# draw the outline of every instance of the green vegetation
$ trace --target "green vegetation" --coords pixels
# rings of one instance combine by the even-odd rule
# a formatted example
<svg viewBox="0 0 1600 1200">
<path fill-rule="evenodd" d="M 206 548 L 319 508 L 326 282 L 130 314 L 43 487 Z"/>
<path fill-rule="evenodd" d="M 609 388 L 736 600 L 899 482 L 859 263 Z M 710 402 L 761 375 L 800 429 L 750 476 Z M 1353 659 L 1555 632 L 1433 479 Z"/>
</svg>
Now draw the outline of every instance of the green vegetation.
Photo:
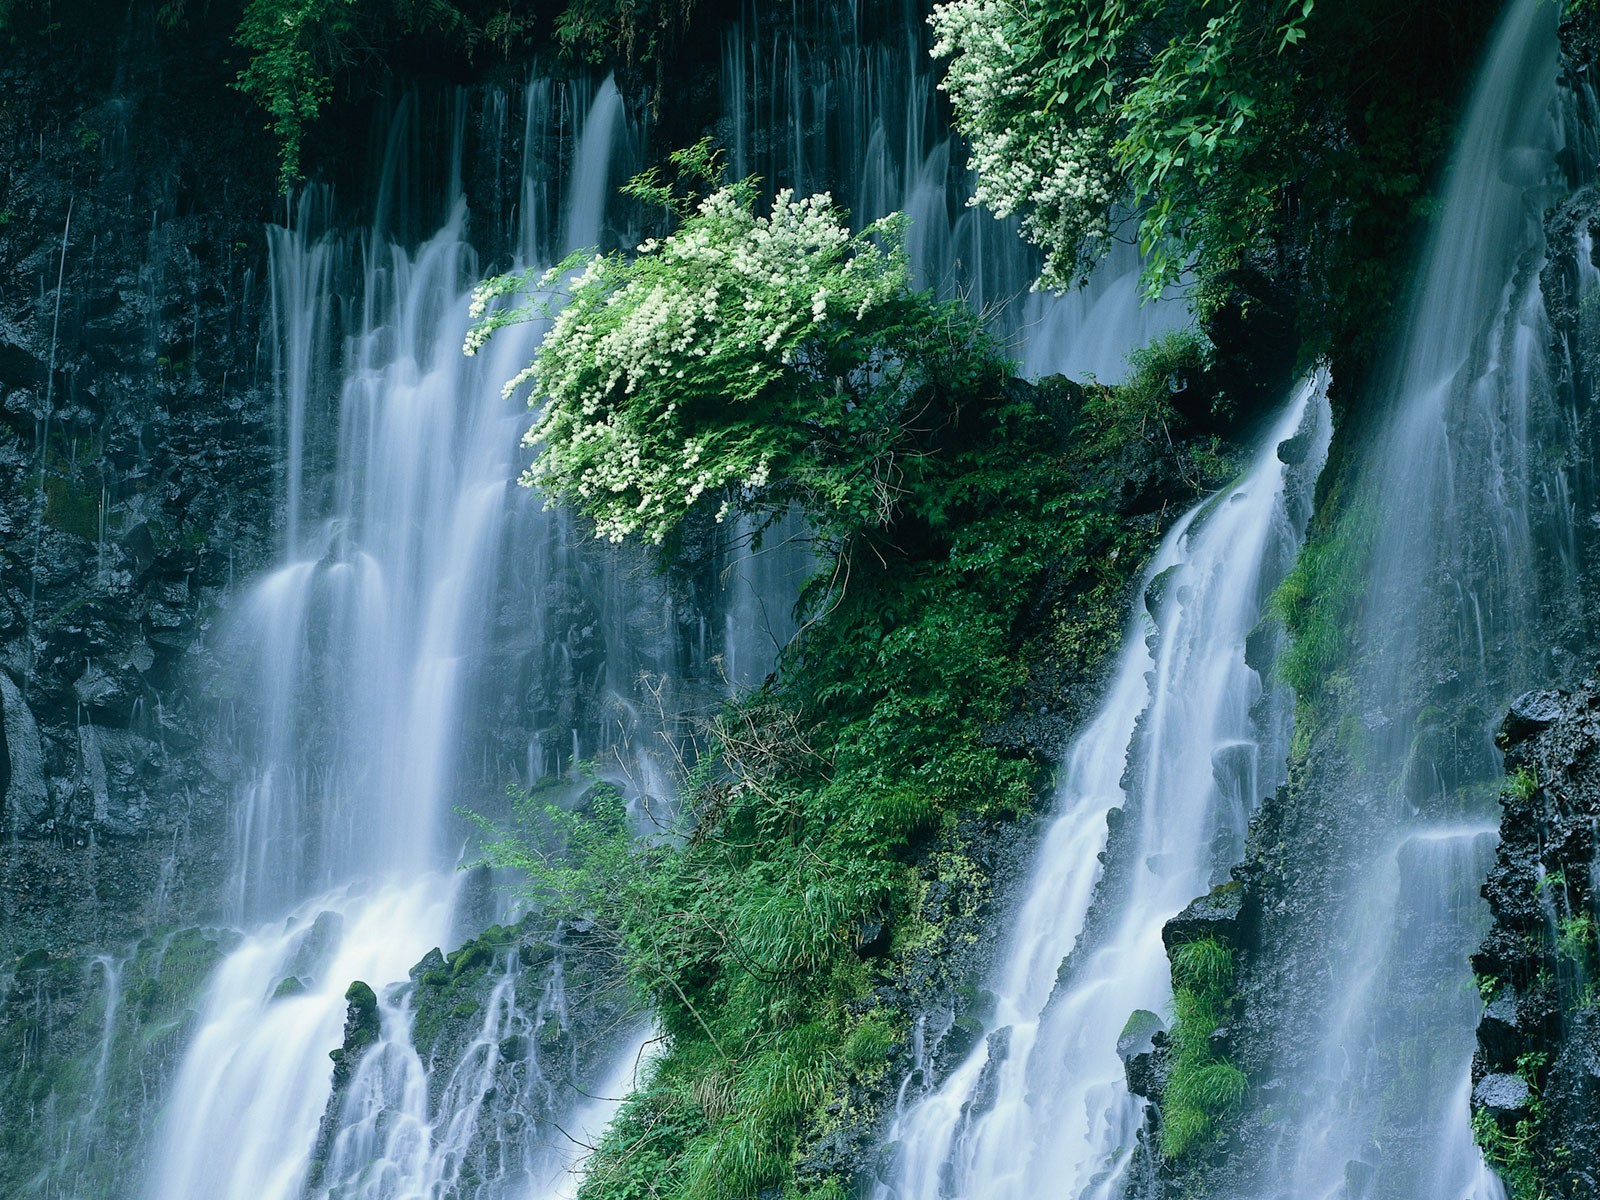
<svg viewBox="0 0 1600 1200">
<path fill-rule="evenodd" d="M 1540 1092 L 1547 1059 L 1544 1053 L 1527 1053 L 1517 1059 L 1517 1073 L 1527 1083 L 1530 1097 L 1527 1112 L 1508 1130 L 1485 1108 L 1474 1112 L 1472 1122 L 1474 1138 L 1505 1184 L 1512 1200 L 1546 1200 L 1548 1193 L 1546 1169 L 1540 1160 L 1539 1145 L 1541 1126 L 1547 1114 Z"/>
<path fill-rule="evenodd" d="M 1557 957 L 1585 975 L 1589 972 L 1596 949 L 1596 930 L 1593 918 L 1587 913 L 1567 915 L 1558 922 L 1556 947 Z"/>
<path fill-rule="evenodd" d="M 680 226 L 665 238 L 646 240 L 635 256 L 579 254 L 550 270 L 502 277 L 480 286 L 473 305 L 479 323 L 466 342 L 470 355 L 500 327 L 549 312 L 548 291 L 581 265 L 532 364 L 505 386 L 508 393 L 535 379 L 543 408 L 524 442 L 539 451 L 523 482 L 591 517 L 600 535 L 616 541 L 635 533 L 660 544 L 673 534 L 703 495 L 721 498 L 718 520 L 733 506 L 778 511 L 798 502 L 830 542 L 895 525 L 907 503 L 922 505 L 931 520 L 944 520 L 924 478 L 937 468 L 929 443 L 960 420 L 962 398 L 996 388 L 1004 369 L 967 306 L 913 291 L 898 215 L 853 236 L 830 198 L 779 192 L 768 215 L 757 214 L 755 181 L 719 186 L 717 156 L 704 143 L 673 158 L 690 182 L 712 189 L 703 199 L 669 190 L 652 174 L 634 181 L 629 190 L 676 213 Z M 526 297 L 514 307 L 489 307 L 507 294 Z"/>
<path fill-rule="evenodd" d="M 1504 786 L 1505 793 L 1512 798 L 1525 803 L 1533 798 L 1538 789 L 1537 773 L 1526 767 L 1521 767 L 1509 776 Z"/>
<path fill-rule="evenodd" d="M 190 1039 L 202 990 L 236 935 L 191 928 L 152 932 L 117 958 L 64 957 L 40 948 L 9 962 L 0 978 L 6 1020 L 0 1024 L 0 1111 L 28 1118 L 0 1122 L 0 1195 L 36 1195 L 43 1186 L 86 1200 L 118 1200 L 126 1194 L 126 1163 L 148 1133 L 148 1101 L 162 1090 Z"/>
<path fill-rule="evenodd" d="M 647 1087 L 629 1100 L 598 1152 L 584 1194 L 607 1197 L 752 1195 L 790 1179 L 796 1153 L 858 1081 L 879 1076 L 903 1035 L 903 1014 L 880 1004 L 873 988 L 941 945 L 942 930 L 922 909 L 930 875 L 981 885 L 954 832 L 963 817 L 1028 811 L 1045 778 L 1044 763 L 992 735 L 1023 699 L 1035 668 L 1090 674 L 1116 644 L 1131 577 L 1161 531 L 1156 518 L 1130 523 L 1116 507 L 1128 454 L 1176 461 L 1184 437 L 1165 381 L 1201 353 L 1193 337 L 1170 340 L 1141 357 L 1134 381 L 1119 389 L 1010 381 L 968 315 L 908 290 L 890 222 L 879 246 L 848 235 L 827 203 L 781 197 L 771 217 L 754 216 L 749 188 L 733 186 L 692 208 L 671 195 L 682 225 L 635 261 L 597 259 L 527 374 L 554 392 L 537 478 L 576 500 L 603 533 L 667 539 L 695 508 L 808 506 L 828 558 L 802 607 L 818 615 L 788 652 L 777 680 L 730 706 L 702 732 L 675 823 L 660 836 L 636 838 L 619 796 L 601 787 L 574 813 L 526 798 L 515 829 L 487 850 L 491 862 L 528 871 L 530 890 L 549 914 L 595 918 L 641 1000 L 657 1011 L 667 1042 Z M 628 457 L 573 448 L 627 429 Z M 835 1195 L 841 1181 L 823 1178 L 796 1194 Z M 482 301 L 525 290 L 530 280 L 493 285 Z M 764 245 L 782 236 L 789 259 L 780 266 Z M 722 247 L 720 267 L 698 252 L 709 241 Z"/>
<path fill-rule="evenodd" d="M 42 484 L 46 503 L 43 518 L 46 523 L 61 531 L 89 541 L 95 541 L 99 538 L 100 499 L 98 491 L 91 491 L 77 484 L 74 479 L 54 474 L 44 474 Z"/>
<path fill-rule="evenodd" d="M 660 64 L 686 33 L 696 0 L 573 0 L 557 12 L 524 11 L 496 0 L 246 0 L 234 40 L 249 57 L 236 85 L 262 107 L 280 147 L 282 181 L 286 187 L 302 177 L 304 136 L 333 98 L 336 80 L 356 81 L 407 51 L 438 59 L 509 58 L 546 45 L 571 62 L 612 63 L 628 71 Z M 185 0 L 171 0 L 161 13 L 168 28 L 181 24 Z"/>
<path fill-rule="evenodd" d="M 1429 175 L 1444 145 L 1454 94 L 1498 5 L 1440 0 L 1397 8 L 1376 0 L 1332 4 L 1306 0 L 1117 0 L 1099 5 L 1057 0 L 1019 6 L 994 0 L 950 0 L 935 7 L 936 54 L 948 60 L 947 88 L 980 178 L 979 199 L 998 214 L 1020 213 L 1024 233 L 1046 254 L 1042 282 L 1057 289 L 1074 284 L 1127 226 L 1146 252 L 1149 287 L 1194 281 L 1203 312 L 1226 303 L 1240 268 L 1281 269 L 1288 248 L 1300 246 L 1306 332 L 1318 339 L 1364 338 L 1370 318 L 1388 304 L 1398 281 L 1388 257 L 1404 250 L 1404 228 L 1425 211 Z"/>
<path fill-rule="evenodd" d="M 1231 0 L 1213 5 L 1173 5 L 1161 0 L 1120 0 L 1092 7 L 1060 0 L 1022 8 L 989 0 L 953 0 L 935 7 L 936 55 L 952 58 L 946 83 L 980 175 L 979 197 L 999 214 L 1022 211 L 1024 232 L 1045 251 L 1044 283 L 1066 288 L 1084 275 L 1115 232 L 1114 206 L 1133 207 L 1153 289 L 1175 282 L 1194 255 L 1203 254 L 1208 275 L 1236 264 L 1242 250 L 1239 230 L 1257 228 L 1283 175 L 1284 135 L 1302 119 L 1290 99 L 1313 0 Z M 1207 215 L 1224 211 L 1231 228 Z"/>
<path fill-rule="evenodd" d="M 1217 1029 L 1226 1023 L 1232 1003 L 1233 949 L 1210 935 L 1174 947 L 1170 953 L 1174 998 L 1167 1080 L 1161 1101 L 1161 1151 L 1170 1160 L 1176 1160 L 1212 1143 L 1221 1131 L 1222 1123 L 1237 1111 L 1244 1098 L 1248 1082 L 1243 1072 L 1216 1052 L 1210 1039 Z"/>
<path fill-rule="evenodd" d="M 1342 707 L 1342 699 L 1349 686 L 1352 634 L 1367 587 L 1367 570 L 1377 526 L 1377 511 L 1371 505 L 1359 504 L 1341 512 L 1320 530 L 1314 531 L 1292 569 L 1273 594 L 1268 609 L 1288 633 L 1290 645 L 1275 667 L 1278 674 L 1297 693 L 1299 713 L 1295 736 L 1297 752 L 1303 752 L 1313 732 Z"/>
</svg>

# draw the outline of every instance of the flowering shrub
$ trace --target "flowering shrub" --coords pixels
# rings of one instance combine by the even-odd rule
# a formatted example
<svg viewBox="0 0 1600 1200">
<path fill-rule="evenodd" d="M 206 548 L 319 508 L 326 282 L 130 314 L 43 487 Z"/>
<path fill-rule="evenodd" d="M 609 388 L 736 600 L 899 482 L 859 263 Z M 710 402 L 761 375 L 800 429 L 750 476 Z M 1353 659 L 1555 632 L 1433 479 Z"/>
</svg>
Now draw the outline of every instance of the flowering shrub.
<svg viewBox="0 0 1600 1200">
<path fill-rule="evenodd" d="M 590 515 L 601 537 L 667 539 L 694 505 L 710 497 L 720 501 L 718 520 L 732 507 L 799 504 L 832 536 L 892 523 L 903 488 L 916 469 L 907 423 L 917 417 L 915 398 L 971 386 L 998 367 L 971 313 L 912 290 L 898 215 L 852 235 L 830 197 L 779 193 L 766 214 L 758 214 L 753 182 L 720 186 L 698 204 L 684 207 L 677 231 L 639 246 L 637 255 L 576 256 L 548 271 L 501 277 L 479 287 L 465 351 L 473 354 L 498 327 L 556 310 L 533 362 L 505 385 L 508 396 L 531 382 L 539 415 L 524 442 L 537 453 L 521 482 Z M 553 291 L 574 270 L 559 309 Z M 495 306 L 506 295 L 523 299 L 511 308 Z"/>
<path fill-rule="evenodd" d="M 951 58 L 943 87 L 952 100 L 957 122 L 972 148 L 969 166 L 979 176 L 972 202 L 984 204 L 1000 219 L 1021 212 L 1023 233 L 1045 252 L 1040 285 L 1060 290 L 1072 286 L 1097 259 L 1110 232 L 1110 211 L 1120 185 L 1115 175 L 1109 125 L 1103 121 L 1073 122 L 1035 102 L 1038 74 L 1029 63 L 1023 40 L 1027 36 L 1019 9 L 1004 0 L 953 0 L 935 7 L 930 21 L 935 31 L 934 57 Z"/>
<path fill-rule="evenodd" d="M 1262 225 L 1248 219 L 1280 182 L 1274 164 L 1296 113 L 1285 101 L 1295 81 L 1295 57 L 1315 0 L 1229 0 L 1188 4 L 1157 0 L 1052 0 L 1024 5 L 1007 0 L 948 0 L 933 9 L 934 56 L 951 59 L 945 83 L 980 182 L 974 199 L 1001 216 L 1021 212 L 1023 231 L 1046 255 L 1039 285 L 1058 290 L 1079 282 L 1113 235 L 1117 204 L 1137 213 L 1138 237 L 1148 260 L 1147 281 L 1155 291 L 1176 280 L 1198 254 L 1210 276 L 1230 267 Z"/>
</svg>

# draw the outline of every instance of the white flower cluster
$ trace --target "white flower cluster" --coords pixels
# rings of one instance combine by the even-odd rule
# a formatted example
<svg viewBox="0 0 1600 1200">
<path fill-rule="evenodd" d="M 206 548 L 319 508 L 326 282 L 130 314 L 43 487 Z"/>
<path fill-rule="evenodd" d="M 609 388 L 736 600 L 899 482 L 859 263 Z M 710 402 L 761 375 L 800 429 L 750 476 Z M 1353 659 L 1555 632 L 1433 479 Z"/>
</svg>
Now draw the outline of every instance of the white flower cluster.
<svg viewBox="0 0 1600 1200">
<path fill-rule="evenodd" d="M 596 519 L 598 534 L 616 541 L 636 533 L 661 541 L 691 504 L 708 492 L 761 490 L 773 474 L 770 434 L 753 415 L 743 424 L 727 417 L 768 391 L 804 353 L 830 317 L 860 320 L 907 288 L 903 257 L 876 246 L 870 236 L 895 229 L 892 223 L 853 237 L 827 194 L 802 198 L 780 191 L 766 216 L 753 211 L 748 190 L 739 185 L 718 189 L 673 235 L 641 244 L 635 257 L 595 256 L 567 287 L 568 303 L 556 315 L 533 363 L 505 384 L 508 394 L 533 380 L 549 398 L 524 442 L 538 452 L 522 481 L 555 497 L 573 498 Z M 478 290 L 473 311 L 481 323 L 468 338 L 467 353 L 481 347 L 490 301 L 505 292 Z M 714 434 L 697 433 L 687 410 L 719 413 Z"/>
<path fill-rule="evenodd" d="M 958 125 L 972 149 L 968 165 L 979 176 L 972 203 L 981 203 L 1002 219 L 1020 211 L 1024 235 L 1043 250 L 1045 259 L 1039 285 L 1058 289 L 1071 287 L 1098 256 L 1109 234 L 1108 215 L 1116 190 L 1109 131 L 1095 122 L 1077 123 L 1067 112 L 1042 112 L 1033 94 L 1035 80 L 1032 65 L 1007 34 L 1008 24 L 1018 17 L 1013 5 L 1002 0 L 952 0 L 935 6 L 930 21 L 935 33 L 934 57 L 951 59 L 942 87 L 951 97 Z"/>
</svg>

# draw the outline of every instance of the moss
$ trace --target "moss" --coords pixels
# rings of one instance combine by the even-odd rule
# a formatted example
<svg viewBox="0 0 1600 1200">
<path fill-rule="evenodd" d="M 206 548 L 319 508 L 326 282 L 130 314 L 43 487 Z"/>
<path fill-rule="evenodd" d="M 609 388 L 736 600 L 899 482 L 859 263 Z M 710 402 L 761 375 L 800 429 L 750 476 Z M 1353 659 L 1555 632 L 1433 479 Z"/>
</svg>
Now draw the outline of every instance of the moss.
<svg viewBox="0 0 1600 1200">
<path fill-rule="evenodd" d="M 1303 700 L 1314 703 L 1329 687 L 1336 669 L 1349 660 L 1352 630 L 1365 589 L 1369 561 L 1377 526 L 1376 509 L 1363 503 L 1345 511 L 1332 525 L 1312 537 L 1271 599 L 1270 611 L 1282 622 L 1290 638 L 1290 647 L 1277 666 L 1280 676 Z"/>
<path fill-rule="evenodd" d="M 89 541 L 97 541 L 100 531 L 100 499 L 98 490 L 81 489 L 71 478 L 48 474 L 42 480 L 46 503 L 43 518 L 46 523 L 68 534 Z"/>
<path fill-rule="evenodd" d="M 370 985 L 359 980 L 350 984 L 345 994 L 347 1009 L 344 1049 L 347 1054 L 358 1052 L 376 1043 L 382 1030 L 377 996 Z"/>
<path fill-rule="evenodd" d="M 900 1040 L 899 1023 L 883 1010 L 875 1010 L 862 1016 L 844 1040 L 842 1047 L 843 1057 L 859 1074 L 880 1072 L 887 1067 L 890 1053 Z"/>
<path fill-rule="evenodd" d="M 1216 1142 L 1224 1121 L 1237 1112 L 1245 1096 L 1248 1080 L 1241 1070 L 1218 1053 L 1211 1042 L 1214 1032 L 1225 1023 L 1232 1006 L 1234 955 L 1231 947 L 1210 935 L 1173 947 L 1171 952 L 1174 1021 L 1169 1036 L 1167 1076 L 1161 1100 L 1161 1151 L 1170 1160 L 1179 1160 Z"/>
<path fill-rule="evenodd" d="M 452 979 L 488 966 L 492 962 L 494 954 L 493 948 L 485 938 L 478 938 L 466 944 L 447 958 Z"/>
<path fill-rule="evenodd" d="M 32 974 L 50 968 L 52 961 L 51 953 L 47 949 L 39 948 L 24 954 L 16 961 L 13 970 L 18 975 Z"/>
<path fill-rule="evenodd" d="M 1170 376 L 1203 349 L 1181 338 L 1145 358 L 1132 391 L 1012 385 L 927 420 L 937 428 L 899 525 L 881 539 L 843 546 L 839 573 L 824 575 L 809 605 L 826 616 L 810 625 L 773 682 L 725 711 L 708 735 L 683 798 L 684 839 L 636 843 L 618 801 L 598 795 L 582 815 L 531 798 L 519 807 L 520 835 L 490 849 L 490 861 L 530 872 L 530 891 L 553 912 L 592 918 L 626 965 L 633 985 L 660 1015 L 667 1046 L 646 1093 L 632 1099 L 603 1141 L 582 1194 L 595 1197 L 740 1195 L 800 1185 L 792 1168 L 809 1150 L 869 1126 L 893 1093 L 861 1082 L 885 1077 L 905 1037 L 897 1021 L 870 999 L 879 987 L 960 985 L 944 973 L 981 941 L 967 917 L 988 901 L 993 885 L 960 833 L 1032 813 L 1050 782 L 1045 757 L 1016 725 L 1069 685 L 1097 679 L 1120 640 L 1131 581 L 1162 532 L 1161 504 L 1186 495 L 1166 423 L 1177 421 Z M 1122 466 L 1134 463 L 1155 501 L 1145 510 L 1128 500 Z M 984 1032 L 983 996 L 972 994 L 961 1012 L 974 1038 Z M 805 1189 L 833 1186 L 808 1175 Z"/>
<path fill-rule="evenodd" d="M 46 950 L 31 951 L 13 970 L 14 983 L 5 1003 L 7 1020 L 0 1027 L 0 1112 L 29 1112 L 28 1121 L 0 1121 L 0 1195 L 70 1194 L 79 1200 L 121 1200 L 126 1191 L 124 1156 L 144 1144 L 152 1099 L 160 1095 L 187 1046 L 203 989 L 237 935 L 190 928 L 154 932 L 109 960 L 86 956 L 57 956 Z M 46 1163 L 44 1176 L 19 1175 L 25 1168 L 35 1172 Z M 115 994 L 107 986 L 115 978 L 121 987 Z"/>
</svg>

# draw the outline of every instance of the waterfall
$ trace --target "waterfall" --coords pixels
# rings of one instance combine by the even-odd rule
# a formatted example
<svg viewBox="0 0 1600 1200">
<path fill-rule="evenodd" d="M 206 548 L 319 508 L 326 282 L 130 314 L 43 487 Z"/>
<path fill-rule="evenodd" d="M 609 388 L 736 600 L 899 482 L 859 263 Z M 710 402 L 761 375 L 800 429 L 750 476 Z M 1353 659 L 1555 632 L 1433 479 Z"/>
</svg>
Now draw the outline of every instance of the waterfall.
<svg viewBox="0 0 1600 1200">
<path fill-rule="evenodd" d="M 253 771 L 236 807 L 234 909 L 248 932 L 209 983 L 197 1031 L 170 1096 L 145 1195 L 162 1200 L 291 1200 L 313 1183 L 318 1195 L 389 1197 L 458 1194 L 475 1138 L 511 1143 L 474 1195 L 555 1194 L 578 1147 L 550 1119 L 582 1107 L 561 1070 L 545 1071 L 536 1034 L 568 1020 L 560 960 L 549 965 L 537 995 L 517 995 L 518 963 L 502 962 L 480 1026 L 457 1063 L 424 1062 L 412 1040 L 408 971 L 434 947 L 453 945 L 476 927 L 458 863 L 462 837 L 449 818 L 475 768 L 461 754 L 498 606 L 509 585 L 499 559 L 510 529 L 545 571 L 570 573 L 567 523 L 511 489 L 526 412 L 500 395 L 500 384 L 531 357 L 542 327 L 511 329 L 474 360 L 461 355 L 470 291 L 483 272 L 469 240 L 467 206 L 458 196 L 439 230 L 413 250 L 374 230 L 359 249 L 361 272 L 341 355 L 319 353 L 346 280 L 335 264 L 356 254 L 312 219 L 272 234 L 276 348 L 291 462 L 285 560 L 244 598 L 230 623 L 248 693 Z M 614 86 L 605 85 L 582 124 L 568 204 L 575 236 L 592 233 L 610 195 L 609 160 L 622 118 Z M 358 979 L 375 989 L 381 1033 L 339 1097 L 332 1097 L 329 1052 L 342 1043 L 349 986 Z M 337 396 L 338 447 L 327 479 L 313 470 L 308 438 L 319 390 Z M 500 1057 L 516 1055 L 524 1093 L 485 1104 Z M 620 1034 L 607 1059 L 632 1064 L 643 1029 Z M 519 1139 L 486 1124 L 518 1110 Z M 322 1131 L 331 1097 L 337 1107 L 334 1136 Z M 589 1110 L 592 1133 L 607 1114 Z M 403 153 L 385 176 L 405 171 Z M 534 658 L 559 663 L 544 646 Z"/>
<path fill-rule="evenodd" d="M 1292 697 L 1246 662 L 1246 641 L 1261 620 L 1265 600 L 1292 563 L 1309 519 L 1311 494 L 1332 435 L 1324 374 L 1302 386 L 1239 480 L 1191 510 L 1169 530 L 1148 570 L 1116 674 L 1098 711 L 1068 753 L 1053 820 L 1040 844 L 1033 876 L 1009 930 L 1009 948 L 992 983 L 997 1009 L 984 1042 L 933 1091 L 901 1105 L 890 1134 L 895 1163 L 875 1194 L 902 1200 L 982 1195 L 995 1200 L 1053 1194 L 1110 1199 L 1121 1196 L 1144 1108 L 1128 1091 L 1117 1042 L 1131 1013 L 1164 1009 L 1171 998 L 1162 925 L 1226 874 L 1239 852 L 1253 801 L 1285 774 Z M 1279 450 L 1297 437 L 1296 452 Z M 1122 832 L 1113 842 L 1110 817 Z"/>
<path fill-rule="evenodd" d="M 572 995 L 559 957 L 533 971 L 509 951 L 496 952 L 491 987 L 461 1044 L 442 1062 L 419 1039 L 414 1003 L 435 947 L 451 947 L 507 912 L 457 867 L 466 835 L 451 810 L 490 799 L 506 777 L 530 785 L 561 778 L 575 800 L 579 760 L 592 761 L 645 813 L 672 792 L 673 717 L 764 679 L 798 625 L 792 607 L 812 561 L 795 514 L 760 532 L 741 521 L 718 551 L 720 585 L 702 611 L 680 603 L 636 549 L 584 545 L 576 522 L 510 489 L 528 416 L 498 390 L 531 356 L 542 328 L 505 329 L 473 360 L 460 355 L 470 290 L 483 271 L 464 194 L 466 109 L 451 110 L 444 220 L 414 244 L 418 103 L 404 101 L 391 126 L 372 227 L 360 238 L 339 227 L 330 197 L 311 190 L 287 226 L 271 230 L 272 361 L 283 408 L 285 515 L 281 563 L 243 597 L 225 622 L 247 775 L 234 814 L 231 916 L 244 931 L 202 996 L 196 1033 L 169 1094 L 141 1194 L 152 1200 L 558 1196 L 570 1189 L 574 1159 L 637 1079 L 644 1025 L 617 1030 L 573 1090 L 574 1060 L 543 1061 L 544 1032 L 570 1028 Z M 894 209 L 913 215 L 912 262 L 923 282 L 991 307 L 1027 369 L 1120 377 L 1129 351 L 1190 318 L 1182 302 L 1142 305 L 1131 251 L 1071 300 L 1025 294 L 1036 265 L 1012 228 L 962 204 L 970 189 L 953 139 L 941 126 L 920 11 L 892 46 L 863 39 L 845 5 L 826 6 L 848 48 L 836 61 L 752 8 L 727 38 L 723 84 L 736 172 L 759 168 L 774 185 L 835 189 L 861 224 Z M 616 247 L 627 224 L 606 201 L 639 158 L 617 86 L 534 80 L 520 97 L 487 100 L 489 140 L 522 123 L 521 176 L 496 185 L 516 200 L 517 228 L 507 242 L 522 264 L 553 261 L 573 246 Z M 369 1047 L 329 1073 L 359 999 L 354 980 L 373 989 Z M 1194 527 L 1230 525 L 1260 504 L 1253 484 Z"/>
<path fill-rule="evenodd" d="M 1331 783 L 1341 800 L 1314 829 L 1307 818 L 1289 855 L 1328 874 L 1332 912 L 1267 921 L 1262 957 L 1273 963 L 1282 1012 L 1258 1015 L 1308 1033 L 1264 1068 L 1275 1094 L 1260 1099 L 1264 1150 L 1251 1196 L 1266 1200 L 1319 1200 L 1349 1195 L 1380 1200 L 1494 1200 L 1503 1193 L 1472 1145 L 1468 1106 L 1474 1033 L 1481 1006 L 1466 959 L 1482 936 L 1487 913 L 1477 893 L 1494 851 L 1500 766 L 1492 734 L 1512 696 L 1562 668 L 1544 633 L 1568 601 L 1574 573 L 1570 467 L 1542 447 L 1569 443 L 1548 352 L 1553 340 L 1540 282 L 1546 259 L 1543 216 L 1567 186 L 1561 163 L 1588 157 L 1557 88 L 1557 5 L 1512 0 L 1497 32 L 1462 123 L 1446 186 L 1383 395 L 1391 414 L 1360 479 L 1378 518 L 1364 604 L 1356 632 L 1346 735 L 1350 778 Z M 1309 1012 L 1294 997 L 1315 997 Z"/>
<path fill-rule="evenodd" d="M 925 2 L 902 0 L 888 39 L 863 37 L 861 5 L 833 0 L 812 0 L 792 16 L 780 16 L 769 6 L 747 3 L 741 20 L 725 34 L 721 86 L 730 163 L 737 178 L 754 173 L 771 183 L 804 191 L 828 190 L 859 226 L 897 210 L 911 217 L 908 247 L 919 285 L 962 297 L 989 317 L 990 328 L 1011 347 L 1024 376 L 1058 374 L 1113 383 L 1124 377 L 1129 352 L 1192 320 L 1181 299 L 1144 303 L 1138 282 L 1140 258 L 1132 245 L 1117 245 L 1083 290 L 1062 296 L 1029 291 L 1038 271 L 1038 257 L 1020 236 L 1016 220 L 999 221 L 968 202 L 973 190 L 964 146 L 952 131 L 936 91 L 941 69 L 930 57 Z"/>
</svg>

